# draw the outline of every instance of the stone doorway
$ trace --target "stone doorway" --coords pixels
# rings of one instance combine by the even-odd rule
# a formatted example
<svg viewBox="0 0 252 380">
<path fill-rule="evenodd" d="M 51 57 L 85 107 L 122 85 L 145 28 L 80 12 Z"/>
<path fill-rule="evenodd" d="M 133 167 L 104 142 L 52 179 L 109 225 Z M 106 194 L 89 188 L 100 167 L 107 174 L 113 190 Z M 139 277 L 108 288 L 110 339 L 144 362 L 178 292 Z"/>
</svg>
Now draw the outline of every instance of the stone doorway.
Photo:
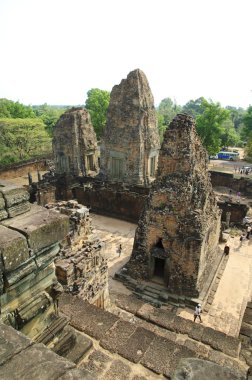
<svg viewBox="0 0 252 380">
<path fill-rule="evenodd" d="M 155 257 L 154 268 L 154 272 L 153 276 L 159 278 L 161 282 L 162 279 L 162 283 L 164 281 L 165 267 L 165 260 L 160 258 Z"/>
</svg>

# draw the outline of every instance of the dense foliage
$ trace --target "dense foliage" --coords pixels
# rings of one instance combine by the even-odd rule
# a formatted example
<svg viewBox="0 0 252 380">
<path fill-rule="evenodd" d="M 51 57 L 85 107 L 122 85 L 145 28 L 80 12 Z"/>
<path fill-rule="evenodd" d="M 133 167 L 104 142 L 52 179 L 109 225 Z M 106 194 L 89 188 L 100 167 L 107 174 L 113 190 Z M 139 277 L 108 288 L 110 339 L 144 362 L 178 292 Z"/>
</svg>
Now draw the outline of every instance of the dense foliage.
<svg viewBox="0 0 252 380">
<path fill-rule="evenodd" d="M 244 141 L 245 139 L 247 142 L 246 148 L 245 151 L 248 159 L 251 160 L 252 160 L 252 106 L 249 106 L 246 113 L 244 114 L 243 121 L 244 125 L 243 132 Z"/>
<path fill-rule="evenodd" d="M 203 144 L 208 151 L 209 155 L 216 154 L 223 146 L 244 146 L 246 143 L 246 153 L 248 158 L 252 159 L 252 105 L 246 110 L 229 106 L 223 109 L 219 103 L 214 103 L 201 97 L 195 100 L 191 100 L 182 107 L 170 98 L 166 98 L 162 100 L 156 110 L 160 137 L 162 139 L 165 130 L 177 113 L 184 112 L 188 113 L 195 118 L 197 130 Z M 35 106 L 26 106 L 20 103 L 5 99 L 0 99 L 0 164 L 6 164 L 22 160 L 43 153 L 51 153 L 51 139 L 54 126 L 62 113 L 67 110 L 70 106 L 51 106 L 46 104 Z M 92 122 L 97 135 L 98 139 L 102 136 L 103 129 L 106 122 L 107 111 L 110 99 L 110 92 L 95 88 L 88 91 L 85 107 L 89 110 Z"/>
<path fill-rule="evenodd" d="M 110 99 L 110 93 L 107 91 L 95 88 L 88 91 L 86 100 L 85 107 L 89 112 L 91 116 L 91 120 L 98 139 L 101 137 L 106 123 L 107 111 L 109 105 Z"/>
<path fill-rule="evenodd" d="M 177 105 L 175 102 L 173 102 L 171 98 L 166 98 L 161 101 L 161 102 L 157 108 L 157 112 L 158 126 L 160 138 L 162 141 L 164 132 L 171 122 L 176 115 L 180 112 L 182 107 Z"/>
<path fill-rule="evenodd" d="M 38 117 L 44 122 L 47 133 L 48 132 L 49 136 L 52 136 L 53 129 L 56 123 L 60 117 L 69 107 L 70 106 L 53 106 L 47 105 L 45 102 L 45 104 L 37 106 L 33 106 L 34 114 L 35 112 L 36 117 Z"/>
<path fill-rule="evenodd" d="M 43 121 L 37 118 L 0 118 L 0 148 L 2 153 L 1 156 L 1 164 L 5 164 L 26 159 L 49 150 L 51 141 L 45 129 Z"/>
<path fill-rule="evenodd" d="M 0 118 L 31 118 L 35 117 L 35 114 L 31 106 L 26 106 L 18 102 L 10 101 L 12 100 L 5 99 L 1 98 L 3 99 L 0 99 Z"/>
</svg>

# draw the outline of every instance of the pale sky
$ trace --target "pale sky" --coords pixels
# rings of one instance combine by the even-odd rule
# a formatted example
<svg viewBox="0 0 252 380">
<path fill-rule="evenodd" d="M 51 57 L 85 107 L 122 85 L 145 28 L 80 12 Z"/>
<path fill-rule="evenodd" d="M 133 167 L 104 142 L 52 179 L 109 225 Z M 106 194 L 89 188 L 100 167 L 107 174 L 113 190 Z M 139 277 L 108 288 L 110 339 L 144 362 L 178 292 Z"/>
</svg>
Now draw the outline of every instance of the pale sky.
<svg viewBox="0 0 252 380">
<path fill-rule="evenodd" d="M 27 104 L 53 104 L 76 105 L 85 103 L 87 91 L 94 87 L 109 91 L 133 70 L 139 68 L 146 74 L 157 106 L 162 99 L 169 97 L 181 105 L 200 96 L 220 102 L 222 106 L 229 105 L 246 108 L 252 103 L 252 0 L 77 0 L 0 0 L 0 98 L 5 98 Z"/>
</svg>

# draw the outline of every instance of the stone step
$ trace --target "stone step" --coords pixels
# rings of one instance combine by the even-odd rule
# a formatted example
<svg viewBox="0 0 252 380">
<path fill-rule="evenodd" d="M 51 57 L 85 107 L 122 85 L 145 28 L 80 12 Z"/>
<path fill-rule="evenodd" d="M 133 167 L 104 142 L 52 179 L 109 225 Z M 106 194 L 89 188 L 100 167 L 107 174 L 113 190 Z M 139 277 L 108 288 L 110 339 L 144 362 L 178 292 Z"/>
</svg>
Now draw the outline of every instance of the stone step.
<svg viewBox="0 0 252 380">
<path fill-rule="evenodd" d="M 38 343 L 42 343 L 46 345 L 52 340 L 56 337 L 55 336 L 59 334 L 67 324 L 68 322 L 66 318 L 64 317 L 59 317 L 53 321 L 50 326 L 49 326 L 34 340 Z"/>
<path fill-rule="evenodd" d="M 89 352 L 93 345 L 92 341 L 88 338 L 72 328 L 71 326 L 66 326 L 64 335 L 60 339 L 58 343 L 51 349 L 59 355 L 62 356 L 76 364 L 78 364 L 83 357 Z"/>
</svg>

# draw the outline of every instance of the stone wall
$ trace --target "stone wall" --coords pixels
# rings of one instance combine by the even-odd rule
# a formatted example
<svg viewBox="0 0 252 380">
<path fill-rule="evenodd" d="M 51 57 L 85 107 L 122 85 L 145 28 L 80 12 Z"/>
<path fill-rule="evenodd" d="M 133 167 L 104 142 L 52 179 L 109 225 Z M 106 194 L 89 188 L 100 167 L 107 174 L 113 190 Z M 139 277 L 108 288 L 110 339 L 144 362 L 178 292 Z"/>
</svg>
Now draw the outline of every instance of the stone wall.
<svg viewBox="0 0 252 380">
<path fill-rule="evenodd" d="M 121 219 L 137 223 L 144 206 L 144 202 L 149 192 L 149 188 L 137 187 L 133 187 L 126 189 L 119 184 L 102 184 L 98 182 L 97 183 L 93 182 L 86 186 L 80 186 L 74 189 L 75 196 L 79 203 L 85 204 L 91 207 L 92 211 L 105 215 L 117 217 Z"/>
<path fill-rule="evenodd" d="M 98 156 L 96 135 L 95 134 L 88 111 L 82 108 L 72 108 L 64 113 L 60 118 L 56 124 L 53 131 L 53 150 L 55 162 L 55 170 L 56 174 L 69 173 L 77 176 L 80 175 L 96 175 L 98 171 Z"/>
<path fill-rule="evenodd" d="M 107 121 L 101 146 L 101 175 L 105 180 L 130 184 L 141 184 L 145 185 L 154 180 L 157 165 L 160 143 L 153 97 L 146 76 L 141 70 L 137 69 L 128 74 L 127 79 L 123 79 L 120 84 L 113 87 L 111 94 L 110 102 L 107 115 Z"/>
<path fill-rule="evenodd" d="M 26 199 L 30 195 L 22 188 L 18 188 L 1 181 L 1 191 L 5 199 L 7 207 L 8 218 L 1 221 L 0 226 L 0 294 L 1 320 L 5 323 L 10 325 L 20 330 L 31 337 L 35 337 L 49 325 L 55 317 L 55 308 L 54 301 L 50 295 L 50 289 L 56 281 L 54 260 L 60 249 L 59 242 L 65 238 L 69 230 L 69 218 L 54 211 L 47 210 L 41 207 L 29 204 Z M 19 211 L 13 214 L 8 211 L 14 207 Z M 26 206 L 26 201 L 28 204 L 28 210 Z"/>
<path fill-rule="evenodd" d="M 66 240 L 62 243 L 62 247 L 55 261 L 57 279 L 62 285 L 65 292 L 77 295 L 90 303 L 102 308 L 107 308 L 110 302 L 109 298 L 108 283 L 108 267 L 107 260 L 104 253 L 104 245 L 98 237 L 93 233 L 92 220 L 89 213 L 89 209 L 76 201 L 73 200 L 69 201 L 64 201 L 47 205 L 48 209 L 53 209 L 58 211 L 62 214 L 68 215 L 70 222 L 70 228 Z"/>
<path fill-rule="evenodd" d="M 220 213 L 214 196 L 207 169 L 207 154 L 202 146 L 196 133 L 194 121 L 187 115 L 176 116 L 165 133 L 163 142 L 159 157 L 159 162 L 157 178 L 146 201 L 144 210 L 141 216 L 136 232 L 133 250 L 127 269 L 132 277 L 138 277 L 146 279 L 150 279 L 156 276 L 161 277 L 171 293 L 183 294 L 191 296 L 198 296 L 209 275 L 213 264 L 217 258 L 217 247 L 220 231 Z"/>
<path fill-rule="evenodd" d="M 0 168 L 0 176 L 1 180 L 10 180 L 13 178 L 15 178 L 23 176 L 27 176 L 29 172 L 38 171 L 44 171 L 48 170 L 48 165 L 49 161 L 52 157 L 48 155 L 46 158 L 33 159 L 23 162 L 17 163 L 3 167 Z M 28 185 L 28 180 L 27 183 Z"/>
<path fill-rule="evenodd" d="M 246 196 L 252 196 L 252 180 L 246 177 L 234 178 L 233 174 L 229 173 L 225 173 L 214 171 L 210 171 L 211 176 L 211 180 L 213 187 L 222 186 L 224 186 L 232 189 L 237 192 L 239 191 L 243 193 Z"/>
</svg>

